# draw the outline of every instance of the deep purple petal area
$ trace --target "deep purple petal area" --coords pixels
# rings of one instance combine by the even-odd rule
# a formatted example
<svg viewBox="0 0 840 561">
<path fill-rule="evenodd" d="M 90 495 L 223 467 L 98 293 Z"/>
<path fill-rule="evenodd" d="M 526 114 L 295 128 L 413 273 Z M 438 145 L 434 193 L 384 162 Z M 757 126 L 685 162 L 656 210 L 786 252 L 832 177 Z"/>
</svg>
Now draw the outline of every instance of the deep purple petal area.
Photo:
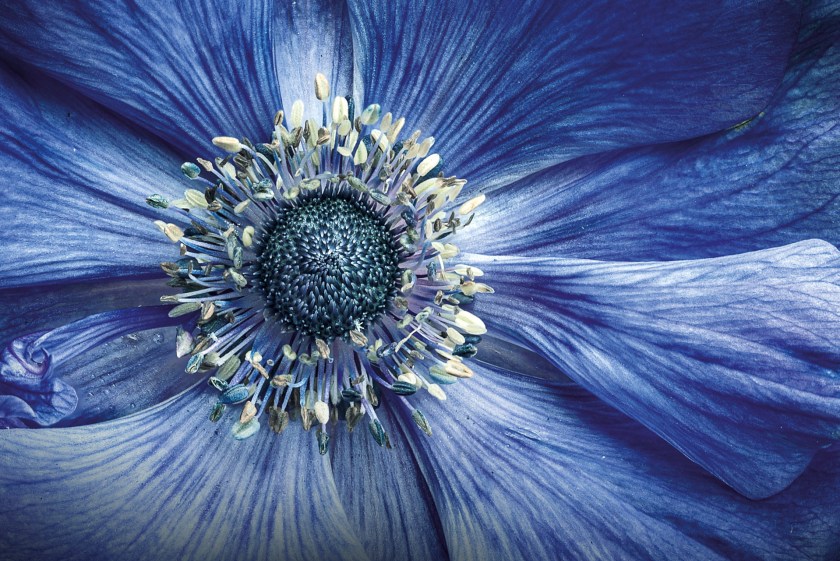
<svg viewBox="0 0 840 561">
<path fill-rule="evenodd" d="M 482 269 L 500 296 L 487 296 L 476 303 L 475 310 L 494 334 L 502 334 L 545 355 L 559 369 L 609 403 L 652 429 L 682 452 L 741 493 L 754 498 L 766 497 L 784 489 L 805 469 L 816 451 L 840 437 L 840 253 L 826 242 L 810 241 L 759 252 L 706 260 L 648 263 L 615 263 L 580 260 L 465 256 L 464 260 Z"/>
<path fill-rule="evenodd" d="M 6 7 L 0 27 L 0 48 L 8 55 L 40 68 L 79 91 L 143 126 L 191 157 L 217 153 L 209 140 L 218 135 L 246 136 L 256 140 L 271 131 L 271 119 L 281 103 L 273 52 L 275 38 L 283 36 L 275 18 L 279 7 L 271 1 L 255 0 L 236 4 L 191 0 L 170 4 L 148 1 L 124 3 L 107 1 L 75 3 L 17 2 Z"/>
<path fill-rule="evenodd" d="M 447 402 L 415 400 L 432 425 L 433 435 L 427 438 L 416 430 L 407 411 L 399 417 L 407 433 L 414 429 L 415 435 L 408 442 L 416 454 L 437 506 L 452 560 L 508 559 L 633 560 L 701 559 L 798 559 L 831 560 L 840 548 L 840 514 L 833 491 L 840 481 L 837 447 L 819 454 L 810 469 L 787 490 L 767 500 L 753 501 L 737 494 L 661 441 L 657 436 L 573 383 L 549 383 L 480 364 L 473 379 L 447 387 Z"/>
<path fill-rule="evenodd" d="M 177 251 L 151 222 L 156 219 L 172 220 L 173 212 L 150 208 L 145 201 L 146 196 L 157 192 L 170 199 L 179 198 L 189 185 L 179 171 L 180 163 L 160 141 L 156 140 L 54 81 L 30 71 L 21 72 L 0 64 L 0 120 L 7 125 L 0 129 L 0 173 L 11 182 L 0 200 L 0 221 L 8 231 L 0 258 L 0 288 L 62 282 L 88 278 L 132 277 L 156 271 L 158 263 L 177 255 Z"/>
<path fill-rule="evenodd" d="M 688 142 L 618 152 L 579 159 L 528 177 L 493 193 L 479 211 L 462 244 L 466 251 L 508 255 L 532 255 L 627 260 L 685 259 L 725 255 L 767 248 L 816 237 L 840 244 L 840 31 L 840 6 L 831 2 L 818 2 L 810 5 L 783 82 L 763 113 L 751 121 L 720 134 Z"/>
<path fill-rule="evenodd" d="M 797 5 L 777 2 L 705 2 L 595 3 L 482 1 L 458 2 L 369 1 L 350 2 L 357 62 L 366 100 L 406 118 L 406 131 L 419 128 L 437 138 L 435 149 L 443 156 L 448 170 L 482 188 L 497 186 L 572 158 L 625 147 L 682 140 L 726 128 L 760 112 L 779 83 L 793 42 L 800 14 Z"/>
</svg>

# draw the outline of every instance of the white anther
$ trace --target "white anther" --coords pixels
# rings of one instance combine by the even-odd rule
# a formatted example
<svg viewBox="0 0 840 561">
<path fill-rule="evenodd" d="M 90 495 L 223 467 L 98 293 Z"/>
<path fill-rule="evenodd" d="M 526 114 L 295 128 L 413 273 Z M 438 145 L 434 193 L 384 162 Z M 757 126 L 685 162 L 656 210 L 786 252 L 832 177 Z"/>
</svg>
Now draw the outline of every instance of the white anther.
<svg viewBox="0 0 840 561">
<path fill-rule="evenodd" d="M 203 192 L 199 191 L 195 189 L 189 189 L 185 191 L 185 198 L 188 203 L 194 208 L 202 208 L 206 209 L 209 205 Z"/>
<path fill-rule="evenodd" d="M 432 242 L 432 247 L 437 250 L 443 259 L 449 259 L 458 255 L 459 251 L 458 247 L 453 244 L 437 242 Z"/>
<path fill-rule="evenodd" d="M 304 109 L 304 104 L 302 100 L 299 99 L 294 101 L 291 112 L 290 117 L 290 123 L 293 128 L 301 127 L 303 123 Z"/>
<path fill-rule="evenodd" d="M 387 132 L 388 140 L 393 144 L 396 140 L 403 127 L 405 123 L 405 117 L 400 117 L 391 127 Z"/>
<path fill-rule="evenodd" d="M 388 111 L 382 118 L 379 129 L 386 131 L 389 130 L 392 124 L 392 114 Z"/>
<path fill-rule="evenodd" d="M 359 144 L 359 145 L 355 153 L 354 158 L 354 165 L 360 165 L 367 162 L 368 156 L 368 150 L 363 142 Z"/>
<path fill-rule="evenodd" d="M 237 138 L 230 137 L 224 136 L 220 136 L 212 139 L 213 144 L 221 149 L 231 153 L 237 153 L 242 150 L 242 146 Z"/>
<path fill-rule="evenodd" d="M 444 401 L 446 400 L 446 395 L 439 385 L 435 383 L 431 383 L 433 384 L 429 384 L 428 389 L 429 394 L 430 394 L 439 400 Z"/>
<path fill-rule="evenodd" d="M 326 101 L 329 97 L 330 89 L 328 79 L 321 73 L 317 73 L 315 77 L 315 94 L 317 99 L 321 101 Z"/>
<path fill-rule="evenodd" d="M 362 112 L 360 119 L 363 125 L 369 125 L 375 123 L 379 118 L 381 108 L 379 104 L 371 104 L 366 107 Z"/>
<path fill-rule="evenodd" d="M 234 208 L 234 212 L 237 216 L 238 215 L 242 214 L 250 203 L 250 202 L 249 198 L 237 204 Z"/>
<path fill-rule="evenodd" d="M 337 131 L 340 136 L 346 136 L 350 131 L 352 124 L 349 120 L 345 118 L 346 119 L 342 120 L 338 126 Z"/>
<path fill-rule="evenodd" d="M 440 160 L 440 156 L 437 154 L 433 154 L 427 157 L 418 164 L 417 169 L 418 175 L 422 177 L 426 175 L 430 172 L 439 164 Z"/>
<path fill-rule="evenodd" d="M 347 100 L 343 97 L 336 97 L 333 102 L 332 113 L 332 123 L 341 123 L 348 119 L 349 109 Z"/>
<path fill-rule="evenodd" d="M 469 334 L 476 335 L 481 335 L 487 332 L 486 326 L 482 320 L 473 314 L 462 309 L 455 317 L 455 324 L 464 331 Z"/>
<path fill-rule="evenodd" d="M 315 402 L 314 407 L 315 416 L 320 424 L 326 424 L 329 420 L 329 406 L 324 402 L 319 400 Z"/>
<path fill-rule="evenodd" d="M 458 331 L 451 327 L 447 327 L 446 332 L 448 337 L 455 345 L 459 345 L 465 343 L 465 339 L 463 335 Z"/>
<path fill-rule="evenodd" d="M 484 194 L 481 194 L 464 203 L 458 210 L 458 213 L 462 215 L 466 215 L 472 212 L 480 205 L 485 201 L 486 197 Z"/>
<path fill-rule="evenodd" d="M 253 243 L 253 238 L 255 231 L 254 227 L 249 225 L 249 226 L 245 227 L 241 236 L 243 246 L 250 247 Z"/>
<path fill-rule="evenodd" d="M 417 156 L 417 157 L 425 158 L 429 151 L 434 144 L 435 138 L 430 136 L 423 140 L 419 146 L 419 150 Z"/>
</svg>

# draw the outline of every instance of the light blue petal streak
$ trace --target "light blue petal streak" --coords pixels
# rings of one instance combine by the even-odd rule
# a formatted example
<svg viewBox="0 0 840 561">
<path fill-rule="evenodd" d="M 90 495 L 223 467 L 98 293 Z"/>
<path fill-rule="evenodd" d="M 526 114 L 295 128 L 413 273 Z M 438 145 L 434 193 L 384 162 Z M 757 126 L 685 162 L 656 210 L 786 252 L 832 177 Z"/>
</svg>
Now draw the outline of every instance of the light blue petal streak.
<svg viewBox="0 0 840 561">
<path fill-rule="evenodd" d="M 329 559 L 362 561 L 367 559 L 347 520 L 333 482 L 328 459 L 319 455 L 310 435 L 295 426 L 278 438 L 265 427 L 249 440 L 237 441 L 230 436 L 230 418 L 215 425 L 206 418 L 214 400 L 205 392 L 191 392 L 142 413 L 106 423 L 75 428 L 0 431 L 0 514 L 5 522 L 0 537 L 0 550 L 9 561 L 53 558 L 88 561 L 141 558 L 192 560 L 220 559 L 291 560 Z"/>
</svg>

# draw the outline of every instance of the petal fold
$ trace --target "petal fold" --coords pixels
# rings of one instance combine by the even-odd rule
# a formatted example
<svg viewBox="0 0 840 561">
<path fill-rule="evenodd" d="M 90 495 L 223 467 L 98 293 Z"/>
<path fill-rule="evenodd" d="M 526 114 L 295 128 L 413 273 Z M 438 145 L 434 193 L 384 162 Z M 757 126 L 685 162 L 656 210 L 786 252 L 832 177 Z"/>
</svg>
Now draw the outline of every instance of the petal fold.
<svg viewBox="0 0 840 561">
<path fill-rule="evenodd" d="M 357 62 L 368 104 L 374 102 L 407 119 L 405 131 L 419 128 L 437 138 L 435 150 L 445 158 L 446 169 L 482 186 L 497 186 L 571 158 L 626 147 L 686 139 L 726 128 L 761 111 L 778 84 L 794 39 L 799 18 L 799 6 L 776 2 L 702 2 L 683 3 L 655 2 L 643 4 L 530 2 L 515 5 L 504 0 L 489 2 L 366 1 L 350 2 Z"/>
<path fill-rule="evenodd" d="M 565 259 L 468 257 L 464 260 L 481 268 L 499 295 L 477 301 L 475 310 L 491 330 L 539 351 L 566 374 L 623 412 L 645 424 L 698 464 L 746 496 L 759 499 L 781 491 L 802 473 L 817 450 L 839 439 L 840 432 L 840 253 L 826 242 L 810 241 L 758 252 L 707 260 L 648 263 L 616 263 Z"/>
</svg>

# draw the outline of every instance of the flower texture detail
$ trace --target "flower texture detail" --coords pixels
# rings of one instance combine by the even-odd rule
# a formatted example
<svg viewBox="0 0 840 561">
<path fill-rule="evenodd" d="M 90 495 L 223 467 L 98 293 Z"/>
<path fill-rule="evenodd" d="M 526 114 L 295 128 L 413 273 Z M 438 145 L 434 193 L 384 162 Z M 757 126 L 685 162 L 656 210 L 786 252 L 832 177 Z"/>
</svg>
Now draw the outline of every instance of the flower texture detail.
<svg viewBox="0 0 840 561">
<path fill-rule="evenodd" d="M 451 0 L 243 0 L 235 7 L 214 0 L 14 1 L 5 6 L 0 27 L 0 170 L 5 180 L 0 213 L 5 229 L 0 267 L 0 560 L 94 561 L 118 559 L 299 561 L 674 560 L 835 561 L 840 550 L 840 296 L 840 1 L 666 2 Z"/>
</svg>

